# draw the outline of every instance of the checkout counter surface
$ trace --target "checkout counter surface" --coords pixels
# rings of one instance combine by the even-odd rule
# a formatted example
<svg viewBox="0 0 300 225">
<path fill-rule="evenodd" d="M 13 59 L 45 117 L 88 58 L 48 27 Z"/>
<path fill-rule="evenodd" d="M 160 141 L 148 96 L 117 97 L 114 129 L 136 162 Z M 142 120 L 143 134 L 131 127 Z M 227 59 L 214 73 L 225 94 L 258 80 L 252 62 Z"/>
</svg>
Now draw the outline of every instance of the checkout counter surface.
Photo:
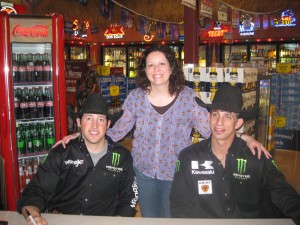
<svg viewBox="0 0 300 225">
<path fill-rule="evenodd" d="M 140 218 L 134 217 L 130 218 L 126 217 L 115 217 L 93 216 L 67 215 L 57 214 L 41 214 L 47 220 L 49 225 L 119 225 L 183 225 L 241 225 L 239 224 L 248 225 L 295 225 L 291 219 L 179 219 L 171 218 L 173 219 L 151 218 Z M 0 211 L 0 221 L 8 221 L 8 225 L 24 225 L 26 224 L 25 220 L 23 216 L 13 211 Z"/>
</svg>

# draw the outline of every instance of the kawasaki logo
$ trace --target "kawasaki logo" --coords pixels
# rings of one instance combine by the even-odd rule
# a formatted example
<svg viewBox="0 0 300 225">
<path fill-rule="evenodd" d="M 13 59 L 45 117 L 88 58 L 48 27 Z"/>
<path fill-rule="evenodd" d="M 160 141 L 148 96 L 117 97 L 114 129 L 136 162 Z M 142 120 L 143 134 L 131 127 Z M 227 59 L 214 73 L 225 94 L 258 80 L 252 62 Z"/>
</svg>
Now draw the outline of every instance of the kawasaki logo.
<svg viewBox="0 0 300 225">
<path fill-rule="evenodd" d="M 243 159 L 237 159 L 238 163 L 238 173 L 240 174 L 245 172 L 246 170 L 247 160 Z"/>
<path fill-rule="evenodd" d="M 180 168 L 180 161 L 178 160 L 177 159 L 176 164 L 175 172 L 178 172 Z"/>
<path fill-rule="evenodd" d="M 112 166 L 118 166 L 120 162 L 120 154 L 116 153 L 112 153 Z"/>
</svg>

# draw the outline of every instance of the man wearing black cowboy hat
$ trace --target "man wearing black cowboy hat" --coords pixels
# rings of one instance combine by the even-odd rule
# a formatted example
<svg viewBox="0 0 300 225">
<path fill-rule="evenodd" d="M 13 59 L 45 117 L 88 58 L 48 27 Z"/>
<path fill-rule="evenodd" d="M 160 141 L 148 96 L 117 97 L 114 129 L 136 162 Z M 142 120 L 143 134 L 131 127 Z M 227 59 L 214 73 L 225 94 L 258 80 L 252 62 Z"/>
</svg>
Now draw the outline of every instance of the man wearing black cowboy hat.
<svg viewBox="0 0 300 225">
<path fill-rule="evenodd" d="M 36 174 L 25 188 L 22 194 L 22 198 L 18 202 L 18 211 L 26 217 L 25 208 L 30 212 L 38 224 L 47 224 L 40 214 L 42 212 L 57 212 L 65 214 L 75 214 L 112 216 L 116 215 L 123 216 L 134 216 L 138 197 L 137 187 L 131 153 L 125 148 L 113 142 L 110 138 L 106 136 L 106 131 L 110 124 L 108 117 L 108 107 L 104 98 L 101 95 L 93 94 L 87 97 L 77 118 L 77 124 L 81 129 L 81 135 L 75 139 L 70 141 L 65 150 L 61 144 L 52 149 L 44 162 L 39 168 Z"/>
<path fill-rule="evenodd" d="M 245 142 L 240 138 L 236 136 L 236 131 L 243 123 L 241 116 L 247 116 L 242 109 L 243 102 L 241 89 L 224 83 L 217 91 L 212 104 L 205 104 L 198 98 L 197 103 L 201 106 L 209 109 L 210 125 L 212 133 L 210 138 L 192 145 L 183 150 L 180 154 L 176 166 L 176 170 L 170 197 L 171 209 L 172 217 L 207 218 L 274 218 L 282 216 L 292 218 L 296 224 L 300 224 L 300 198 L 296 191 L 285 180 L 284 176 L 278 169 L 273 159 L 266 159 L 264 156 L 260 159 L 251 154 Z"/>
</svg>

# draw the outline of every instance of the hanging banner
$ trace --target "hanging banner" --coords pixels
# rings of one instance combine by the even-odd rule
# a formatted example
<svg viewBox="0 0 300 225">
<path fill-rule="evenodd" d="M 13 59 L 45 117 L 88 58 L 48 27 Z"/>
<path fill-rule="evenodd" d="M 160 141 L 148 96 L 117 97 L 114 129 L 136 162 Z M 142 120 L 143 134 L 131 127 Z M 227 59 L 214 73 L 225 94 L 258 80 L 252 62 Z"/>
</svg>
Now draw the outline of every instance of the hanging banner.
<svg viewBox="0 0 300 225">
<path fill-rule="evenodd" d="M 254 15 L 254 22 L 255 30 L 261 29 L 260 28 L 261 24 L 261 20 L 260 15 L 256 15 L 255 17 Z"/>
<path fill-rule="evenodd" d="M 169 23 L 167 23 L 166 26 L 166 38 L 170 38 L 171 36 L 171 28 Z"/>
<path fill-rule="evenodd" d="M 290 10 L 286 10 L 282 12 L 280 18 L 273 20 L 275 22 L 275 26 L 278 27 L 297 26 L 296 25 L 296 18 L 294 14 L 294 11 L 289 9 Z"/>
<path fill-rule="evenodd" d="M 150 35 L 150 26 L 151 28 L 150 20 L 145 17 L 141 16 L 140 17 L 140 33 L 146 35 Z"/>
<path fill-rule="evenodd" d="M 156 37 L 158 38 L 165 39 L 166 37 L 166 23 L 165 23 L 158 21 L 156 24 Z"/>
<path fill-rule="evenodd" d="M 275 19 L 274 15 L 270 15 L 269 19 L 270 17 L 270 27 L 275 27 Z"/>
<path fill-rule="evenodd" d="M 254 23 L 252 17 L 248 14 L 244 15 L 241 15 L 239 21 L 239 32 L 241 36 L 253 36 L 254 34 Z"/>
<path fill-rule="evenodd" d="M 213 4 L 213 0 L 201 0 L 200 3 L 200 12 L 199 14 L 202 18 L 202 16 L 212 18 Z"/>
<path fill-rule="evenodd" d="M 218 21 L 226 23 L 228 22 L 228 7 L 226 5 L 219 1 L 218 4 Z"/>
<path fill-rule="evenodd" d="M 233 27 L 237 28 L 239 25 L 239 11 L 235 10 L 232 10 L 231 14 L 231 18 L 232 26 Z"/>
<path fill-rule="evenodd" d="M 183 5 L 193 9 L 196 10 L 196 0 L 182 0 L 182 3 Z"/>
<path fill-rule="evenodd" d="M 122 7 L 121 13 L 120 24 L 125 28 L 129 29 L 133 28 L 134 18 L 134 14 L 131 12 L 123 8 Z"/>
<path fill-rule="evenodd" d="M 269 27 L 269 22 L 268 15 L 263 15 L 263 30 L 267 30 Z"/>
<path fill-rule="evenodd" d="M 174 40 L 178 40 L 179 38 L 179 28 L 177 24 L 170 24 L 171 35 L 171 39 Z"/>
<path fill-rule="evenodd" d="M 111 20 L 111 16 L 114 10 L 114 3 L 113 1 L 101 0 L 100 1 L 100 15 L 104 17 L 110 21 Z"/>
<path fill-rule="evenodd" d="M 209 30 L 210 28 L 210 19 L 207 17 L 205 17 L 199 20 L 200 31 L 201 30 Z"/>
</svg>

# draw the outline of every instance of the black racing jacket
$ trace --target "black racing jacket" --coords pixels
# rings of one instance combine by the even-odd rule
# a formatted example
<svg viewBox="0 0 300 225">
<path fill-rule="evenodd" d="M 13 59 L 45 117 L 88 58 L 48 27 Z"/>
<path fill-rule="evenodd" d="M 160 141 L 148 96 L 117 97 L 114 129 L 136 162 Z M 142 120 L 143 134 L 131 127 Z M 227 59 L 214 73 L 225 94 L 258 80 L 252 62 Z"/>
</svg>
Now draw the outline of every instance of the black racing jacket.
<svg viewBox="0 0 300 225">
<path fill-rule="evenodd" d="M 138 198 L 138 190 L 135 175 L 133 168 L 133 161 L 130 151 L 118 144 L 113 142 L 109 137 L 106 137 L 108 144 L 108 152 L 98 162 L 95 167 L 82 137 L 70 141 L 65 149 L 60 145 L 50 151 L 46 159 L 43 164 L 39 166 L 38 171 L 23 191 L 21 199 L 18 200 L 17 208 L 20 213 L 23 206 L 30 205 L 38 207 L 41 212 L 50 212 L 57 211 L 64 214 L 72 214 L 95 215 L 111 216 L 115 215 L 126 216 L 134 216 L 136 211 L 135 209 Z"/>
<path fill-rule="evenodd" d="M 213 153 L 210 146 L 211 139 L 210 138 L 190 146 L 183 150 L 179 155 L 175 174 L 170 196 L 171 211 L 172 217 L 217 218 L 268 218 L 289 217 L 293 219 L 296 224 L 300 224 L 300 197 L 292 186 L 287 183 L 284 176 L 278 169 L 274 161 L 266 159 L 264 156 L 260 159 L 253 155 L 244 141 L 236 137 L 229 149 L 226 159 L 225 170 L 220 162 Z"/>
</svg>

